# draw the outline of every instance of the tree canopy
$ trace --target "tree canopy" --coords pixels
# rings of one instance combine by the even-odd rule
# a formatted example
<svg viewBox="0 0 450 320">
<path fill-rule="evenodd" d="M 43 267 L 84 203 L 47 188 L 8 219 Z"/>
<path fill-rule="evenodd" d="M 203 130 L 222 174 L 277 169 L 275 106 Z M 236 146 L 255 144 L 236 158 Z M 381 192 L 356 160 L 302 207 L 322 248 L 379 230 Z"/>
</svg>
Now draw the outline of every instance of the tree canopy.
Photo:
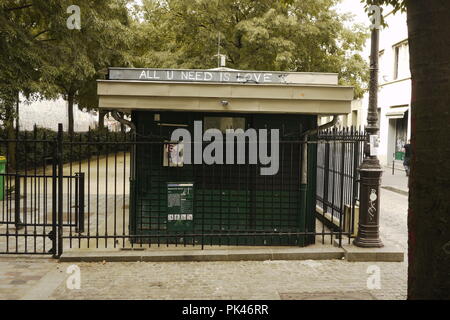
<svg viewBox="0 0 450 320">
<path fill-rule="evenodd" d="M 129 18 L 126 6 L 128 0 L 98 0 L 94 2 L 88 0 L 76 1 L 81 13 L 81 30 L 71 30 L 67 28 L 66 23 L 69 15 L 66 11 L 73 1 L 63 0 L 53 15 L 57 19 L 53 19 L 54 28 L 47 35 L 53 40 L 45 59 L 45 71 L 42 76 L 48 81 L 56 85 L 58 91 L 65 94 L 89 92 L 89 86 L 98 78 L 103 78 L 106 73 L 106 68 L 114 64 L 128 64 L 126 57 L 126 49 L 131 44 L 128 30 Z M 95 107 L 95 103 L 90 102 L 81 95 L 76 97 L 85 102 L 83 106 L 88 107 Z"/>
<path fill-rule="evenodd" d="M 140 12 L 141 23 L 136 26 L 138 56 L 135 62 L 140 67 L 163 67 L 206 68 L 217 67 L 217 57 L 220 36 L 220 53 L 227 55 L 227 66 L 235 69 L 300 71 L 309 72 L 335 72 L 340 74 L 341 83 L 355 86 L 357 98 L 362 95 L 368 79 L 368 66 L 360 54 L 367 38 L 367 31 L 362 25 L 353 24 L 350 28 L 344 23 L 350 20 L 349 16 L 336 13 L 334 9 L 339 0 L 291 0 L 277 1 L 263 0 L 259 1 L 245 0 L 198 0 L 194 1 L 174 0 L 161 1 L 155 0 L 145 0 L 144 5 Z"/>
<path fill-rule="evenodd" d="M 0 5 L 0 90 L 0 118 L 4 121 L 9 119 L 13 113 L 13 106 L 17 100 L 19 92 L 29 95 L 35 92 L 46 91 L 43 83 L 39 83 L 40 74 L 39 70 L 46 45 L 40 38 L 47 31 L 45 23 L 49 1 L 37 1 L 32 4 L 28 4 L 23 1 L 5 0 Z"/>
<path fill-rule="evenodd" d="M 362 95 L 368 79 L 368 66 L 360 54 L 367 37 L 367 30 L 361 25 L 347 23 L 350 18 L 346 15 L 338 14 L 334 9 L 340 0 L 283 0 L 279 1 L 227 0 L 143 0 L 144 5 L 132 13 L 129 9 L 130 0 L 76 0 L 76 5 L 80 7 L 81 29 L 69 29 L 66 24 L 70 14 L 66 9 L 75 2 L 67 0 L 3 0 L 0 5 L 0 65 L 0 116 L 6 114 L 10 121 L 19 91 L 28 96 L 35 94 L 41 98 L 51 98 L 62 95 L 69 101 L 69 116 L 75 102 L 82 108 L 97 108 L 96 79 L 105 77 L 107 66 L 195 68 L 207 68 L 216 67 L 218 49 L 227 56 L 227 66 L 238 69 L 331 72 L 339 73 L 341 84 L 355 85 L 357 98 Z"/>
<path fill-rule="evenodd" d="M 380 5 L 378 6 L 387 5 L 391 5 L 395 11 L 401 10 L 402 11 L 406 10 L 406 0 L 359 0 L 363 3 L 368 7 L 371 5 Z"/>
<path fill-rule="evenodd" d="M 71 114 L 70 108 L 77 101 L 82 108 L 93 108 L 97 107 L 96 86 L 96 79 L 105 77 L 107 67 L 113 65 L 128 65 L 127 50 L 132 40 L 129 36 L 129 17 L 127 8 L 128 0 L 99 0 L 95 1 L 83 0 L 76 1 L 76 5 L 80 8 L 81 29 L 69 29 L 67 23 L 70 16 L 68 9 L 74 2 L 67 0 L 36 0 L 20 1 L 8 0 L 1 5 L 2 16 L 0 22 L 2 33 L 0 37 L 0 63 L 5 66 L 0 75 L 1 84 L 0 91 L 0 99 L 3 106 L 11 104 L 19 92 L 30 94 L 39 93 L 40 97 L 55 97 L 61 95 L 69 101 L 69 120 Z M 74 123 L 69 121 L 69 128 Z"/>
</svg>

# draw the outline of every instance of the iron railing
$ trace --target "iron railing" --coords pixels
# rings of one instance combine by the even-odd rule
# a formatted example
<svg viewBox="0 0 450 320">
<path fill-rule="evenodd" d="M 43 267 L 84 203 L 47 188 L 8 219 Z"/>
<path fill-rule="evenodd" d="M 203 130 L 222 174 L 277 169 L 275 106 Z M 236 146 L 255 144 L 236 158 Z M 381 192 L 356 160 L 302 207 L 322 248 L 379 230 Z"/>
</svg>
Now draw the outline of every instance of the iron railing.
<svg viewBox="0 0 450 320">
<path fill-rule="evenodd" d="M 363 159 L 363 152 L 364 142 L 367 138 L 365 132 L 352 127 L 339 130 L 335 129 L 320 132 L 318 136 L 317 169 L 317 191 L 316 195 L 317 215 L 324 225 L 334 230 L 342 232 L 350 238 L 354 237 L 356 232 L 359 203 L 359 174 L 358 169 Z"/>
<path fill-rule="evenodd" d="M 281 134 L 280 149 L 280 169 L 274 176 L 260 176 L 260 164 L 208 165 L 204 164 L 175 166 L 164 165 L 164 155 L 168 142 L 163 138 L 137 136 L 129 133 L 89 132 L 70 136 L 64 134 L 60 124 L 58 133 L 50 136 L 35 129 L 32 133 L 25 133 L 14 139 L 0 138 L 0 154 L 5 154 L 7 159 L 7 171 L 0 174 L 5 188 L 4 200 L 0 199 L 0 254 L 51 254 L 57 258 L 64 250 L 79 248 L 109 248 L 126 249 L 169 246 L 277 246 L 281 245 L 300 246 L 337 239 L 341 242 L 344 234 L 351 238 L 354 229 L 354 218 L 358 195 L 357 168 L 361 159 L 362 143 L 365 137 L 362 133 L 352 130 L 321 132 L 316 139 L 305 142 L 299 138 Z M 302 149 L 304 143 L 308 144 L 308 186 L 300 186 Z M 172 191 L 178 189 L 187 193 L 190 185 L 193 197 L 175 193 L 169 196 Z M 338 224 L 330 224 L 330 216 L 338 220 Z"/>
</svg>

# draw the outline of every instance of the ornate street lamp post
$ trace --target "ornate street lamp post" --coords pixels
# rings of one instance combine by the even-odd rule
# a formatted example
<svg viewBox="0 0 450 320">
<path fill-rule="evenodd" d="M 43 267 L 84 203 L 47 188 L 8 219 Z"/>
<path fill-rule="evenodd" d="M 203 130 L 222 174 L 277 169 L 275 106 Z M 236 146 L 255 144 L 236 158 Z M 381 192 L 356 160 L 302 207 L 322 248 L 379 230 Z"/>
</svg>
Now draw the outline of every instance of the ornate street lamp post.
<svg viewBox="0 0 450 320">
<path fill-rule="evenodd" d="M 368 138 L 364 146 L 364 159 L 359 169 L 360 177 L 360 210 L 358 234 L 353 243 L 359 247 L 373 248 L 374 247 L 382 247 L 383 244 L 379 236 L 380 184 L 382 169 L 377 155 L 378 151 L 379 138 L 378 115 L 377 107 L 378 101 L 378 81 L 379 59 L 379 31 L 381 23 L 381 10 L 379 6 L 374 5 L 369 8 L 372 22 L 370 69 L 370 77 L 369 100 L 368 113 L 366 131 Z"/>
</svg>

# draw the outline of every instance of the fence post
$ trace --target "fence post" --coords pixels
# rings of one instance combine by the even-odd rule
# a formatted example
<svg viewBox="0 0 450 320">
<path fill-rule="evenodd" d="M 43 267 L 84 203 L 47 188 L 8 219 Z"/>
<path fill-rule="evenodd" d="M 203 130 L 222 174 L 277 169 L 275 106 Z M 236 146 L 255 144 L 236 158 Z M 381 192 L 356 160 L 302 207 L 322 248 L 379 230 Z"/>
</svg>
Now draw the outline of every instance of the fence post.
<svg viewBox="0 0 450 320">
<path fill-rule="evenodd" d="M 74 190 L 75 194 L 74 196 L 75 204 L 75 233 L 78 233 L 79 211 L 79 173 L 75 173 L 74 176 L 75 182 L 75 186 Z M 70 214 L 69 217 L 69 225 L 72 225 L 71 216 Z M 69 182 L 71 184 L 72 177 L 71 178 L 70 176 L 68 184 Z"/>
<path fill-rule="evenodd" d="M 349 230 L 349 234 L 353 236 L 355 229 L 355 208 L 358 195 L 359 186 L 358 171 L 360 156 L 360 142 L 359 140 L 354 142 L 354 147 L 353 152 L 354 150 L 353 158 L 352 189 L 352 198 L 351 205 L 352 205 L 351 212 L 351 222 Z"/>
<path fill-rule="evenodd" d="M 76 174 L 77 178 L 76 179 L 77 186 L 76 190 L 77 192 L 77 196 L 76 200 L 77 202 L 77 211 L 76 232 L 79 233 L 83 233 L 84 231 L 84 214 L 85 216 L 84 210 L 85 202 L 84 195 L 85 173 L 81 172 Z"/>
<path fill-rule="evenodd" d="M 14 197 L 15 203 L 15 226 L 16 230 L 19 230 L 23 228 L 22 222 L 20 216 L 20 211 L 21 207 L 20 202 L 21 193 L 20 182 L 20 177 L 17 173 L 15 176 L 15 199 Z"/>
<path fill-rule="evenodd" d="M 324 213 L 324 216 L 328 209 L 327 205 L 328 199 L 328 194 L 329 174 L 329 158 L 330 148 L 329 141 L 328 139 L 325 143 L 325 148 L 324 167 L 324 171 L 323 200 L 323 215 Z"/>
<path fill-rule="evenodd" d="M 345 165 L 345 149 L 346 143 L 344 139 L 344 137 L 342 137 L 341 147 L 341 151 L 340 178 L 340 206 L 339 227 L 339 247 L 343 246 L 342 245 L 342 236 L 343 228 L 345 221 L 346 218 L 344 214 L 344 193 Z M 346 131 L 342 131 L 343 136 L 344 135 Z"/>
<path fill-rule="evenodd" d="M 58 172 L 58 190 L 57 194 L 58 198 L 58 216 L 57 220 L 58 228 L 58 244 L 57 257 L 61 256 L 63 252 L 63 126 L 60 122 L 58 125 L 57 144 L 57 150 Z"/>
<path fill-rule="evenodd" d="M 52 241 L 52 250 L 53 258 L 57 258 L 57 201 L 57 158 L 57 142 L 55 139 L 55 143 L 53 146 L 52 172 L 52 229 L 51 233 L 49 237 Z"/>
</svg>

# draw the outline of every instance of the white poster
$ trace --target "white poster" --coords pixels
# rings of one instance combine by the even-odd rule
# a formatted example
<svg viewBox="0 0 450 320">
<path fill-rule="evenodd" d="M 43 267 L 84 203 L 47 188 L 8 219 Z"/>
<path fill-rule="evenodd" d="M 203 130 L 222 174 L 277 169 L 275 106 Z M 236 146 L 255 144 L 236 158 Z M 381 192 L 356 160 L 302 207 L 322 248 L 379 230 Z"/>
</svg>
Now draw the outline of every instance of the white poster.
<svg viewBox="0 0 450 320">
<path fill-rule="evenodd" d="M 165 167 L 169 166 L 170 167 L 183 167 L 184 163 L 184 157 L 183 155 L 184 151 L 184 147 L 183 143 L 166 143 L 168 144 L 164 144 L 164 148 L 163 153 L 164 154 L 163 165 Z"/>
<path fill-rule="evenodd" d="M 378 151 L 379 147 L 380 139 L 378 135 L 370 135 L 370 156 L 376 156 L 378 155 Z"/>
</svg>

